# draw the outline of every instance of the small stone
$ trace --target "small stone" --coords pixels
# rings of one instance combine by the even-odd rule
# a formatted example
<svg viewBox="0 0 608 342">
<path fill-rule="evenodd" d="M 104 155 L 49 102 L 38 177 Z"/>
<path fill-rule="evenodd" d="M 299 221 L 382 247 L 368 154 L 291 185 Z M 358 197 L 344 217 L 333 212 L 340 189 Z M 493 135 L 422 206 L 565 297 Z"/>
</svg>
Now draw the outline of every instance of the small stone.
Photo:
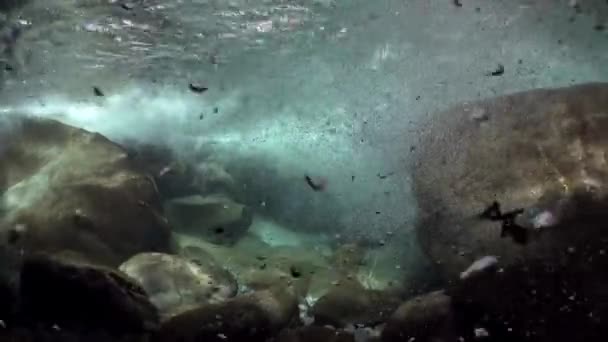
<svg viewBox="0 0 608 342">
<path fill-rule="evenodd" d="M 470 117 L 473 121 L 478 122 L 484 122 L 489 120 L 489 116 L 487 112 L 485 110 L 481 109 L 475 109 L 471 115 Z"/>
<path fill-rule="evenodd" d="M 477 338 L 482 338 L 489 337 L 489 335 L 488 331 L 484 328 L 476 328 L 474 331 L 476 339 Z"/>
</svg>

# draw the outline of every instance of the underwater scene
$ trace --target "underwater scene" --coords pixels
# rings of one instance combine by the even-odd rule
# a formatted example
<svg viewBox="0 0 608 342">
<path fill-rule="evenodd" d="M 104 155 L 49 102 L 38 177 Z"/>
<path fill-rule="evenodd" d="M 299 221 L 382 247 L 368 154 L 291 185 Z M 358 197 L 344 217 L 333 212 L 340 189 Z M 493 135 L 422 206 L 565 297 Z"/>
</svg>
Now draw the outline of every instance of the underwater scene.
<svg viewBox="0 0 608 342">
<path fill-rule="evenodd" d="M 608 341 L 608 6 L 606 0 L 0 0 L 0 341 L 275 342 L 600 342 Z"/>
</svg>

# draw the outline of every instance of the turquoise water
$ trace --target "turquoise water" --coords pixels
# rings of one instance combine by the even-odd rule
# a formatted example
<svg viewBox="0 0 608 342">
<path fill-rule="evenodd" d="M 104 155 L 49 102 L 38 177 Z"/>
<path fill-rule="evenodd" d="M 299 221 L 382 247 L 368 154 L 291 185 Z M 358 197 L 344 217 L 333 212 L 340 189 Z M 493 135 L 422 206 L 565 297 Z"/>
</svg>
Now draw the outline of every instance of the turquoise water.
<svg viewBox="0 0 608 342">
<path fill-rule="evenodd" d="M 236 279 L 238 296 L 259 291 L 260 284 L 281 284 L 295 273 L 305 273 L 308 292 L 298 287 L 298 302 L 312 305 L 332 289 L 351 281 L 367 290 L 397 292 L 399 300 L 444 287 L 440 275 L 419 246 L 416 230 L 419 215 L 412 174 L 425 122 L 433 114 L 456 105 L 538 88 L 561 87 L 608 80 L 608 6 L 602 1 L 460 1 L 454 1 L 354 0 L 152 0 L 132 1 L 78 0 L 32 0 L 21 3 L 6 2 L 0 30 L 3 65 L 1 99 L 0 154 L 5 160 L 2 181 L 5 234 L 34 234 L 19 250 L 77 251 L 97 263 L 116 268 L 136 252 L 160 251 L 186 258 L 212 259 Z M 136 232 L 120 227 L 99 234 L 97 224 L 108 224 L 124 204 L 100 205 L 113 201 L 111 194 L 82 209 L 75 203 L 41 206 L 37 201 L 60 203 L 73 192 L 46 193 L 73 184 L 121 184 L 122 175 L 109 177 L 102 171 L 121 166 L 124 151 L 154 182 L 155 195 L 140 206 L 151 205 L 159 216 L 166 216 L 171 242 L 144 227 Z M 100 134 L 125 149 L 92 148 L 76 133 L 55 133 L 69 137 L 40 141 L 19 121 L 34 115 Z M 40 227 L 56 217 L 16 212 L 23 207 L 42 212 L 58 213 L 77 211 L 78 225 L 91 219 L 94 233 L 67 230 L 55 235 Z M 204 301 L 195 295 L 177 307 Z M 158 294 L 171 304 L 178 297 Z M 384 318 L 365 325 L 376 328 Z M 13 228 L 23 220 L 28 228 Z M 126 212 L 120 222 L 132 221 Z M 194 279 L 207 271 L 196 270 Z M 300 307 L 300 317 L 309 315 Z"/>
</svg>

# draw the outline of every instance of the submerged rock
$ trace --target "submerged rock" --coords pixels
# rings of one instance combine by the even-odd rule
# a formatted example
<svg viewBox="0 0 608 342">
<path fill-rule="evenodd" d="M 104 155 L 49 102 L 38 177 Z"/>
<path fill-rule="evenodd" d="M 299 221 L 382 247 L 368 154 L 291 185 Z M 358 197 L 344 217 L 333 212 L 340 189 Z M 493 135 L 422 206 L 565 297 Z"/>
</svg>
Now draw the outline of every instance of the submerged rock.
<svg viewBox="0 0 608 342">
<path fill-rule="evenodd" d="M 456 341 L 453 324 L 453 314 L 451 298 L 441 291 L 438 291 L 413 298 L 400 305 L 388 320 L 382 334 L 382 341 L 390 342 L 391 341 Z"/>
<path fill-rule="evenodd" d="M 157 330 L 158 326 L 158 317 L 156 309 L 149 300 L 144 290 L 134 281 L 127 276 L 115 270 L 90 264 L 84 261 L 69 259 L 65 256 L 54 256 L 42 254 L 28 256 L 24 261 L 20 279 L 20 292 L 21 312 L 24 318 L 32 323 L 40 323 L 76 331 L 106 331 L 114 333 L 140 333 Z"/>
<path fill-rule="evenodd" d="M 296 297 L 288 289 L 280 288 L 273 288 L 239 296 L 223 303 L 206 305 L 185 312 L 171 318 L 162 325 L 157 341 L 161 342 L 168 341 L 182 341 L 186 342 L 195 341 L 265 341 L 274 336 L 284 327 L 297 317 L 298 310 Z"/>
<path fill-rule="evenodd" d="M 414 171 L 414 184 L 420 212 L 418 235 L 425 250 L 448 275 L 455 278 L 477 259 L 487 255 L 498 255 L 503 267 L 523 259 L 539 259 L 559 261 L 570 246 L 580 251 L 588 244 L 608 238 L 608 234 L 594 222 L 581 216 L 589 214 L 592 208 L 583 203 L 585 198 L 597 205 L 602 205 L 606 198 L 608 179 L 608 162 L 604 157 L 608 149 L 608 142 L 604 133 L 608 126 L 608 84 L 589 84 L 566 88 L 530 91 L 458 106 L 432 118 L 422 138 Z M 518 243 L 509 236 L 501 237 L 502 222 L 479 217 L 494 201 L 498 202 L 503 212 L 524 209 L 515 223 L 527 230 L 530 239 L 529 243 Z M 481 114 L 488 118 L 482 122 L 474 119 Z M 545 220 L 547 213 L 551 213 L 552 220 Z"/>
<path fill-rule="evenodd" d="M 7 145 L 2 147 L 2 163 L 0 167 L 0 182 L 2 218 L 0 225 L 1 238 L 7 243 L 28 251 L 49 251 L 74 250 L 99 263 L 116 266 L 134 254 L 145 251 L 170 251 L 170 231 L 167 221 L 162 215 L 162 208 L 154 182 L 150 177 L 136 169 L 123 148 L 100 135 L 47 119 L 8 116 L 0 125 L 11 125 L 6 137 Z"/>
<path fill-rule="evenodd" d="M 312 325 L 282 332 L 277 338 L 277 342 L 351 342 L 357 342 L 354 338 L 353 334 L 341 330 L 337 330 L 332 328 Z"/>
<path fill-rule="evenodd" d="M 5 324 L 10 324 L 17 314 L 19 301 L 18 296 L 19 278 L 21 266 L 22 258 L 18 250 L 4 246 L 0 246 L 0 318 Z"/>
<path fill-rule="evenodd" d="M 239 198 L 239 192 L 234 179 L 219 163 L 207 160 L 207 155 L 204 161 L 198 161 L 186 160 L 168 147 L 159 145 L 141 144 L 134 142 L 128 142 L 129 149 L 137 164 L 145 171 L 153 176 L 164 200 L 202 194 L 223 194 L 235 198 Z"/>
<path fill-rule="evenodd" d="M 220 244 L 231 245 L 235 243 L 245 234 L 252 222 L 252 213 L 250 209 L 244 205 L 237 203 L 222 195 L 209 196 L 205 197 L 196 195 L 183 198 L 176 199 L 169 201 L 166 205 L 166 210 L 168 218 L 178 231 L 198 236 L 209 242 Z"/>
<path fill-rule="evenodd" d="M 417 151 L 414 184 L 419 209 L 418 236 L 424 250 L 453 284 L 453 298 L 478 305 L 501 320 L 509 322 L 509 337 L 547 341 L 574 339 L 596 341 L 608 335 L 608 329 L 598 323 L 608 317 L 608 293 L 603 289 L 608 282 L 606 248 L 608 241 L 608 232 L 604 226 L 608 219 L 608 140 L 605 133 L 608 129 L 608 83 L 595 83 L 555 89 L 540 89 L 457 106 L 432 118 L 423 135 Z M 490 267 L 484 267 L 473 277 L 458 277 L 477 261 L 487 256 L 496 256 Z"/>
<path fill-rule="evenodd" d="M 339 283 L 335 283 L 334 287 L 326 294 L 317 300 L 312 309 L 315 324 L 320 325 L 329 325 L 342 328 L 347 326 L 360 324 L 366 326 L 374 326 L 383 323 L 393 312 L 397 308 L 401 301 L 395 294 L 387 291 L 368 290 L 364 288 L 359 284 L 354 282 L 343 282 Z"/>
<path fill-rule="evenodd" d="M 169 316 L 197 305 L 220 303 L 236 295 L 237 285 L 233 276 L 228 272 L 210 260 L 199 261 L 195 260 L 187 260 L 182 257 L 160 253 L 142 253 L 131 258 L 121 265 L 119 269 L 140 283 L 162 315 Z"/>
</svg>

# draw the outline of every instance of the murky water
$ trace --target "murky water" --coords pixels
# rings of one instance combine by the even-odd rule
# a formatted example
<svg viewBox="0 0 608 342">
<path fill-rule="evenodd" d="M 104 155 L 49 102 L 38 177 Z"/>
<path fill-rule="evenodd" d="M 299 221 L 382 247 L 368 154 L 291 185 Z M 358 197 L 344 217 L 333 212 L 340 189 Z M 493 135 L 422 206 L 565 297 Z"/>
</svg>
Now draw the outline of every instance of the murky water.
<svg viewBox="0 0 608 342">
<path fill-rule="evenodd" d="M 2 115 L 29 114 L 52 119 L 100 134 L 136 153 L 155 182 L 159 193 L 159 216 L 171 212 L 188 212 L 188 218 L 167 218 L 175 230 L 173 247 L 201 257 L 202 250 L 235 275 L 240 293 L 249 291 L 282 272 L 318 272 L 308 286 L 316 290 L 302 297 L 313 302 L 345 279 L 356 279 L 365 288 L 386 290 L 396 287 L 411 294 L 438 283 L 427 258 L 421 252 L 415 230 L 419 211 L 412 185 L 420 139 L 426 130 L 422 124 L 434 113 L 457 104 L 538 88 L 557 87 L 608 80 L 608 6 L 600 1 L 574 1 L 262 0 L 48 0 L 30 0 L 22 3 L 6 2 L 0 35 L 2 49 Z M 70 178 L 64 168 L 79 169 L 98 149 L 80 151 L 75 146 L 49 137 L 49 152 L 31 152 L 36 161 L 16 159 L 3 174 L 3 192 L 22 199 L 15 172 L 32 172 L 28 165 L 35 165 L 48 182 Z M 19 139 L 10 120 L 0 126 L 0 156 L 8 143 Z M 101 246 L 87 234 L 77 240 L 111 260 L 112 243 Z M 74 183 L 114 184 L 122 177 L 111 177 L 100 181 L 84 177 Z M 119 156 L 100 155 L 99 170 L 106 170 Z M 252 269 L 261 268 L 274 275 L 263 281 Z M 234 230 L 237 242 L 225 243 L 222 234 Z M 71 243 L 48 242 L 55 249 L 71 249 Z M 32 137 L 32 150 L 43 151 L 45 145 Z M 143 149 L 147 143 L 169 151 L 161 152 Z M 131 254 L 121 244 L 118 260 Z M 158 244 L 141 242 L 140 252 Z M 196 279 L 204 272 L 191 265 Z M 42 234 L 40 240 L 64 240 Z M 50 163 L 52 155 L 67 164 Z M 7 148 L 10 159 L 20 153 Z M 170 302 L 177 299 L 158 294 Z M 32 246 L 46 246 L 38 240 Z"/>
</svg>

